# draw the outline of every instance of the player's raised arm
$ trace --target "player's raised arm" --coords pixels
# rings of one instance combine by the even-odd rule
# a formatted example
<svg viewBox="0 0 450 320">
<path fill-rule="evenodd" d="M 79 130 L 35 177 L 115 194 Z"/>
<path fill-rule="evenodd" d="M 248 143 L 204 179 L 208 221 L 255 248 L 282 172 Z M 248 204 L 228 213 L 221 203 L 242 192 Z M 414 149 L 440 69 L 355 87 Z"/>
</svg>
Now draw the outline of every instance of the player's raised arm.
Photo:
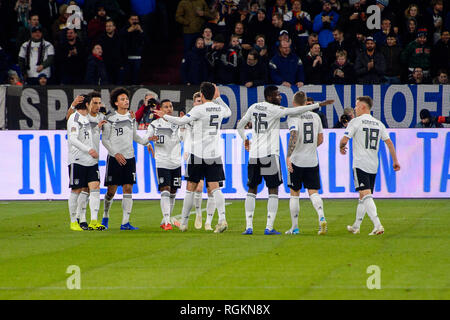
<svg viewBox="0 0 450 320">
<path fill-rule="evenodd" d="M 75 106 L 76 106 L 82 102 L 83 102 L 84 98 L 84 96 L 77 96 L 72 103 L 68 109 L 66 115 L 66 120 L 68 120 L 71 114 L 73 114 L 75 111 Z"/>
<path fill-rule="evenodd" d="M 194 110 L 192 110 L 184 116 L 180 118 L 181 117 L 171 116 L 166 114 L 162 111 L 160 110 L 155 110 L 153 113 L 161 118 L 163 118 L 171 123 L 181 126 L 189 123 L 197 119 L 196 117 L 192 117 L 194 116 L 190 113 Z"/>
<path fill-rule="evenodd" d="M 214 102 L 219 104 L 225 108 L 223 113 L 223 117 L 225 118 L 229 118 L 231 116 L 232 112 L 230 108 L 223 100 L 220 96 L 220 92 L 217 86 L 214 83 L 214 85 L 216 89 L 215 94 L 213 100 Z"/>
<path fill-rule="evenodd" d="M 309 111 L 312 111 L 322 106 L 331 105 L 334 103 L 334 100 L 327 100 L 320 103 L 311 104 L 311 105 L 302 106 L 298 108 L 290 108 L 280 107 L 280 111 L 279 116 L 280 118 L 284 117 L 288 115 L 299 115 Z"/>
</svg>

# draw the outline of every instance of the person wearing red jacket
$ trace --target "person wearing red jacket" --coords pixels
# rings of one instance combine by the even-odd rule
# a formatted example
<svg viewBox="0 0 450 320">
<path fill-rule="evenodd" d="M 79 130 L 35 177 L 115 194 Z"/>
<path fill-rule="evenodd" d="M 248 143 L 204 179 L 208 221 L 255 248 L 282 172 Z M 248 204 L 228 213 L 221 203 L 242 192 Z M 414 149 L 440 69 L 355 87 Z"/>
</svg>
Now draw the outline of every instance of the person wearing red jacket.
<svg viewBox="0 0 450 320">
<path fill-rule="evenodd" d="M 105 31 L 106 25 L 106 20 L 110 17 L 107 17 L 105 9 L 103 5 L 98 5 L 97 8 L 97 12 L 96 16 L 89 21 L 87 29 L 88 38 L 90 39 L 91 43 L 97 43 L 97 42 L 100 37 Z"/>
<path fill-rule="evenodd" d="M 135 117 L 138 124 L 138 129 L 147 129 L 148 125 L 154 120 L 158 119 L 159 117 L 153 113 L 154 109 L 159 110 L 159 104 L 154 93 L 149 92 L 145 95 L 143 104 L 139 107 L 135 114 Z"/>
</svg>

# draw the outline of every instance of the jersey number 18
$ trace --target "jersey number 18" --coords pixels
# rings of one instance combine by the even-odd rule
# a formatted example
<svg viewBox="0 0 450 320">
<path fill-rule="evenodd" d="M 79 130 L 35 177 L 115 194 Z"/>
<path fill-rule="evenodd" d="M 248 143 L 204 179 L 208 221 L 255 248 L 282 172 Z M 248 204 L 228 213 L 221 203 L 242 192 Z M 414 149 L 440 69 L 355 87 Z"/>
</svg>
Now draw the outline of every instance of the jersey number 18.
<svg viewBox="0 0 450 320">
<path fill-rule="evenodd" d="M 367 149 L 371 148 L 369 149 L 377 150 L 378 139 L 379 133 L 379 129 L 376 129 L 364 128 L 362 129 L 365 133 L 365 148 Z"/>
</svg>

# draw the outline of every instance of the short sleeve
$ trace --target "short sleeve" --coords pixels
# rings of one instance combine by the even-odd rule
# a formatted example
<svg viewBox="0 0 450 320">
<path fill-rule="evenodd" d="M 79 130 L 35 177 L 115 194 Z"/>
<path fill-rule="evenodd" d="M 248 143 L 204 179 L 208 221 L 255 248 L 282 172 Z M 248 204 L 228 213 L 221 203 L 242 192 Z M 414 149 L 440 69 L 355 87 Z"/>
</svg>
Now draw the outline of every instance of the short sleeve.
<svg viewBox="0 0 450 320">
<path fill-rule="evenodd" d="M 389 139 L 390 139 L 390 137 L 384 124 L 382 123 L 380 123 L 381 125 L 380 131 L 381 137 L 382 140 L 385 141 Z"/>
<path fill-rule="evenodd" d="M 316 120 L 318 123 L 318 133 L 323 133 L 323 127 L 322 122 L 320 118 L 320 116 L 319 116 L 316 114 L 315 113 L 316 117 L 315 115 Z"/>
<path fill-rule="evenodd" d="M 287 124 L 288 124 L 289 131 L 298 131 L 298 118 L 291 116 L 289 116 L 287 120 Z"/>
<path fill-rule="evenodd" d="M 358 126 L 358 123 L 356 118 L 353 118 L 348 124 L 347 128 L 345 129 L 344 136 L 346 136 L 348 138 L 352 138 L 354 135 Z"/>
</svg>

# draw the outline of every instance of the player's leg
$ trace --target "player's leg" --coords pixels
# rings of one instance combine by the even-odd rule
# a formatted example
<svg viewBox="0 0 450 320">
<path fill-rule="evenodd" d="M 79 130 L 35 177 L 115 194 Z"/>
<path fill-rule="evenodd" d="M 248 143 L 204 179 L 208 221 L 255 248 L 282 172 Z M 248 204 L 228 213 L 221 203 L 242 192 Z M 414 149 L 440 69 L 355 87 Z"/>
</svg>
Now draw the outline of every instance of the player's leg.
<svg viewBox="0 0 450 320">
<path fill-rule="evenodd" d="M 117 176 L 118 170 L 120 170 L 120 166 L 117 162 L 115 158 L 108 155 L 107 157 L 107 161 L 105 177 L 104 185 L 107 186 L 107 191 L 104 198 L 104 209 L 102 217 L 102 224 L 107 230 L 109 226 L 109 215 L 110 209 L 112 205 L 114 196 L 117 190 L 118 185 Z"/>
<path fill-rule="evenodd" d="M 290 188 L 290 197 L 289 204 L 291 219 L 291 228 L 284 233 L 286 234 L 299 234 L 298 219 L 300 208 L 299 196 L 302 185 L 302 169 L 292 164 L 293 172 L 288 172 L 288 185 Z"/>
<path fill-rule="evenodd" d="M 289 204 L 291 219 L 291 228 L 284 233 L 286 234 L 299 234 L 298 219 L 300 207 L 299 198 L 300 190 L 295 190 L 291 188 L 290 191 L 290 197 Z"/>
<path fill-rule="evenodd" d="M 195 181 L 194 177 L 190 176 L 188 182 L 187 181 L 186 192 L 185 197 L 183 201 L 182 216 L 182 218 L 180 228 L 181 231 L 187 231 L 189 218 L 191 209 L 192 209 L 194 202 L 194 194 L 197 187 L 198 183 L 200 180 Z"/>
<path fill-rule="evenodd" d="M 197 229 L 201 229 L 202 225 L 202 210 L 201 206 L 202 202 L 202 197 L 204 182 L 204 180 L 200 180 L 195 191 L 194 196 L 194 205 L 196 213 L 196 217 L 195 221 L 194 226 Z"/>
<path fill-rule="evenodd" d="M 277 235 L 282 234 L 274 229 L 274 223 L 276 218 L 278 207 L 278 188 L 282 183 L 280 164 L 278 156 L 272 155 L 269 163 L 261 168 L 261 174 L 264 178 L 267 187 L 269 192 L 269 196 L 267 204 L 267 219 L 266 228 L 264 232 L 265 235 Z"/>
<path fill-rule="evenodd" d="M 319 229 L 318 233 L 319 235 L 323 235 L 327 233 L 327 223 L 324 214 L 323 205 L 323 201 L 319 194 L 317 189 L 308 189 L 308 193 L 312 204 L 317 213 L 319 221 Z"/>
<path fill-rule="evenodd" d="M 218 223 L 215 228 L 214 232 L 217 233 L 221 233 L 228 229 L 228 225 L 226 220 L 225 207 L 225 199 L 219 185 L 219 184 L 218 180 L 217 182 L 207 182 L 212 194 L 213 195 L 216 206 L 218 213 Z"/>
<path fill-rule="evenodd" d="M 248 165 L 248 183 L 247 181 L 248 191 L 245 201 L 246 228 L 242 235 L 249 235 L 253 234 L 253 220 L 255 209 L 256 204 L 257 186 L 262 182 L 262 178 L 260 169 L 261 169 L 258 159 L 254 158 L 250 158 Z"/>
<path fill-rule="evenodd" d="M 85 224 L 86 222 L 86 209 L 89 196 L 89 195 L 86 196 L 88 197 L 83 197 L 83 199 L 79 199 L 77 207 L 77 220 L 80 224 L 84 222 Z M 89 188 L 87 187 L 85 187 L 81 189 L 81 192 L 87 194 L 89 193 Z M 83 202 L 79 200 L 84 200 L 84 204 Z M 81 197 L 81 193 L 80 192 L 80 195 Z"/>
<path fill-rule="evenodd" d="M 170 222 L 173 226 L 174 225 L 179 228 L 180 226 L 180 222 L 174 217 L 172 217 L 173 207 L 174 209 L 176 199 L 176 195 L 178 188 L 179 187 L 175 188 L 173 186 L 170 190 L 170 212 L 169 214 L 170 218 Z M 180 187 L 181 185 L 181 172 L 180 174 Z"/>
<path fill-rule="evenodd" d="M 164 230 L 169 230 L 169 225 L 172 230 L 170 220 L 170 186 L 161 186 L 160 188 L 161 198 L 160 202 L 161 210 L 163 216 L 163 220 L 161 225 L 159 226 Z"/>
<path fill-rule="evenodd" d="M 384 227 L 382 226 L 377 213 L 377 209 L 374 201 L 372 196 L 375 183 L 376 174 L 369 174 L 369 183 L 370 189 L 363 191 L 365 191 L 361 199 L 365 208 L 367 213 L 374 225 L 374 229 L 372 231 L 369 235 L 379 235 L 384 233 Z"/>
<path fill-rule="evenodd" d="M 132 193 L 133 184 L 136 183 L 136 166 L 135 157 L 130 159 L 126 159 L 127 163 L 123 166 L 121 168 L 120 180 L 119 185 L 122 185 L 123 193 L 122 204 L 122 208 L 123 214 L 122 223 L 120 229 L 123 230 L 137 230 L 138 228 L 131 225 L 129 221 L 132 208 L 133 204 Z"/>
<path fill-rule="evenodd" d="M 211 226 L 214 215 L 216 208 L 215 201 L 210 189 L 208 185 L 207 187 L 208 199 L 206 205 L 206 210 L 207 216 L 205 224 L 205 230 L 207 231 L 211 231 L 213 230 Z"/>
<path fill-rule="evenodd" d="M 88 228 L 92 228 L 94 230 L 104 230 L 107 228 L 106 227 L 98 222 L 98 214 L 100 207 L 100 182 L 98 181 L 92 181 L 88 184 L 90 192 L 89 199 L 89 204 L 91 216 L 91 220 Z"/>
<path fill-rule="evenodd" d="M 360 227 L 365 215 L 366 210 L 361 199 L 358 199 L 358 203 L 356 211 L 356 216 L 354 224 L 352 225 L 347 226 L 347 230 L 352 233 L 357 234 L 360 232 Z"/>
<path fill-rule="evenodd" d="M 81 231 L 83 230 L 79 225 L 77 222 L 77 217 L 76 219 L 77 213 L 77 206 L 78 198 L 81 192 L 81 188 L 77 189 L 72 189 L 70 195 L 69 194 L 68 205 L 69 211 L 71 224 L 70 225 L 70 229 L 74 231 Z"/>
</svg>

